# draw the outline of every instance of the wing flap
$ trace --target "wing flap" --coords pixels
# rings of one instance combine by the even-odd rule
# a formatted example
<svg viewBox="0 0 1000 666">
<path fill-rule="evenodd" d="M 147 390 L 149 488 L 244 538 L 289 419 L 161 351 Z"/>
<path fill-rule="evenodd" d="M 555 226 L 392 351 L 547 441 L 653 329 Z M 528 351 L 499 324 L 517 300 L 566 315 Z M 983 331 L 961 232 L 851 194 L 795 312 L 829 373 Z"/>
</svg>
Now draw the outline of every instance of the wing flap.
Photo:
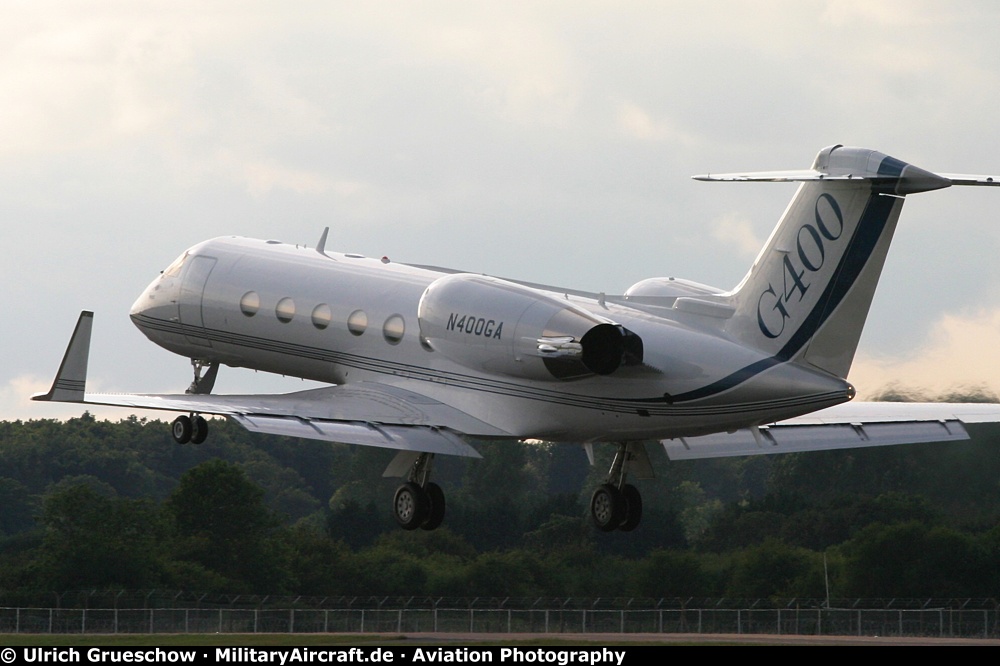
<svg viewBox="0 0 1000 666">
<path fill-rule="evenodd" d="M 363 422 L 345 422 L 314 420 L 292 417 L 250 414 L 252 415 L 232 415 L 233 419 L 249 431 L 287 436 L 400 450 L 479 458 L 480 454 L 458 436 L 445 430 L 422 426 L 384 426 Z"/>
<path fill-rule="evenodd" d="M 479 420 L 464 412 L 426 396 L 392 386 L 370 383 L 355 385 L 334 386 L 286 394 L 238 395 L 146 394 L 86 394 L 84 403 L 170 411 L 190 412 L 231 418 L 249 431 L 368 446 L 470 457 L 480 457 L 477 451 L 463 440 L 459 434 L 484 437 L 510 437 L 508 433 Z"/>
<path fill-rule="evenodd" d="M 1000 422 L 1000 403 L 902 403 L 858 401 L 842 404 L 759 428 L 742 429 L 733 433 L 717 433 L 703 436 L 662 440 L 662 444 L 671 460 L 696 459 L 842 449 L 920 443 L 958 441 L 970 439 L 964 424 Z"/>
<path fill-rule="evenodd" d="M 932 442 L 960 441 L 970 439 L 961 421 L 953 420 L 823 424 L 817 425 L 786 425 L 778 424 L 767 427 L 739 430 L 733 433 L 717 433 L 705 436 L 671 439 L 661 441 L 670 460 L 685 460 L 857 448 Z"/>
<path fill-rule="evenodd" d="M 371 382 L 327 387 L 284 394 L 221 395 L 207 394 L 173 394 L 87 393 L 82 403 L 229 416 L 254 414 L 261 416 L 292 416 L 308 420 L 363 422 L 396 425 L 442 427 L 471 435 L 487 437 L 503 437 L 509 434 L 458 409 L 425 395 L 393 386 Z"/>
</svg>

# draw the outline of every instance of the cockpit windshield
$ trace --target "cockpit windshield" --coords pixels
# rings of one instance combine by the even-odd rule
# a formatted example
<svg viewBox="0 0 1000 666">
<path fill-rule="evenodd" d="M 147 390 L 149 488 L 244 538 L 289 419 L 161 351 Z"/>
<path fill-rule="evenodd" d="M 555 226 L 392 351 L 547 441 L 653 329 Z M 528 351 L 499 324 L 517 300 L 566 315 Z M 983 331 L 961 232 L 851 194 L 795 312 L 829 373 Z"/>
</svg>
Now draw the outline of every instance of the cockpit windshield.
<svg viewBox="0 0 1000 666">
<path fill-rule="evenodd" d="M 178 277 L 186 261 L 190 255 L 187 251 L 173 262 L 163 271 L 162 275 L 165 277 Z"/>
</svg>

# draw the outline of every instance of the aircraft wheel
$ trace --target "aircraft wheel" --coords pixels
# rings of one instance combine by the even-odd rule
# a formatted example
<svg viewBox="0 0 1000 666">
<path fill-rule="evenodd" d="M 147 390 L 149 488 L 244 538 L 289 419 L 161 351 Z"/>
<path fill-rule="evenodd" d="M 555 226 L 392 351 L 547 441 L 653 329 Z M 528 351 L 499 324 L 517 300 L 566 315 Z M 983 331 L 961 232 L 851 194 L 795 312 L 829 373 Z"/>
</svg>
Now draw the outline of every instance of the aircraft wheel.
<svg viewBox="0 0 1000 666">
<path fill-rule="evenodd" d="M 619 527 L 621 531 L 629 532 L 634 530 L 639 525 L 642 515 L 642 499 L 638 489 L 634 486 L 630 484 L 626 484 L 622 489 L 622 495 L 625 502 L 625 517 Z"/>
<path fill-rule="evenodd" d="M 442 524 L 445 514 L 445 497 L 443 491 L 438 484 L 429 481 L 424 488 L 426 494 L 430 503 L 430 507 L 429 514 L 425 522 L 421 525 L 421 529 L 430 531 L 436 529 Z"/>
<path fill-rule="evenodd" d="M 621 492 L 614 486 L 610 484 L 602 484 L 593 493 L 591 503 L 591 511 L 593 523 L 599 530 L 609 532 L 614 530 L 620 526 L 625 516 L 625 501 Z"/>
<path fill-rule="evenodd" d="M 427 493 L 417 484 L 410 481 L 400 486 L 396 491 L 393 502 L 393 515 L 398 524 L 405 530 L 413 530 L 419 527 L 426 521 L 430 511 L 430 503 Z"/>
<path fill-rule="evenodd" d="M 209 429 L 207 421 L 200 415 L 196 415 L 191 419 L 192 427 L 192 433 L 190 439 L 191 443 L 196 444 L 200 444 L 204 442 L 208 435 L 208 431 Z"/>
<path fill-rule="evenodd" d="M 185 444 L 192 440 L 193 426 L 190 417 L 184 415 L 180 415 L 172 422 L 171 429 L 171 433 L 174 440 L 180 444 Z"/>
</svg>

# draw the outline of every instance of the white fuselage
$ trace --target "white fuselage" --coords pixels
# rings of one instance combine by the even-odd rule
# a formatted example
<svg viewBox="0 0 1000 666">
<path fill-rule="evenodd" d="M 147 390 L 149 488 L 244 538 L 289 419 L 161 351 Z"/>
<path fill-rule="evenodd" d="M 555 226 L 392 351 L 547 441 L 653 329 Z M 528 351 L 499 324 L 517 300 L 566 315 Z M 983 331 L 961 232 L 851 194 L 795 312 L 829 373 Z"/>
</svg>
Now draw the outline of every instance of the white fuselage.
<svg viewBox="0 0 1000 666">
<path fill-rule="evenodd" d="M 141 331 L 155 343 L 184 357 L 338 384 L 372 381 L 400 386 L 450 405 L 514 437 L 570 441 L 658 439 L 726 431 L 792 417 L 849 400 L 854 390 L 845 380 L 738 343 L 728 335 L 719 312 L 686 312 L 673 306 L 675 299 L 602 298 L 350 255 L 327 253 L 277 242 L 228 237 L 197 244 L 157 278 L 135 302 L 130 316 Z M 570 338 L 554 322 L 609 322 L 641 338 L 641 363 L 623 364 L 607 374 L 579 373 L 561 379 L 547 372 L 542 357 Z M 464 300 L 449 309 L 449 297 L 462 291 Z M 533 329 L 532 317 L 544 323 Z"/>
</svg>

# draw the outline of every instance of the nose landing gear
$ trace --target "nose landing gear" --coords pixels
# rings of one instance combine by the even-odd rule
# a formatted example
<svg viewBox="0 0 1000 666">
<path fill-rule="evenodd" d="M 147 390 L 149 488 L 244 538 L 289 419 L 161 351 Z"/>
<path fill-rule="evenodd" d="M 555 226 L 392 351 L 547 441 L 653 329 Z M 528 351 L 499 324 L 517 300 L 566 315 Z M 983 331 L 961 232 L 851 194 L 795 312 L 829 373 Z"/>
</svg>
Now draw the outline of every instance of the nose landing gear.
<svg viewBox="0 0 1000 666">
<path fill-rule="evenodd" d="M 192 383 L 185 391 L 186 394 L 197 395 L 203 395 L 210 394 L 214 387 L 218 372 L 219 366 L 219 362 L 212 362 L 196 359 L 191 359 L 191 363 L 194 371 L 194 378 Z"/>
</svg>

